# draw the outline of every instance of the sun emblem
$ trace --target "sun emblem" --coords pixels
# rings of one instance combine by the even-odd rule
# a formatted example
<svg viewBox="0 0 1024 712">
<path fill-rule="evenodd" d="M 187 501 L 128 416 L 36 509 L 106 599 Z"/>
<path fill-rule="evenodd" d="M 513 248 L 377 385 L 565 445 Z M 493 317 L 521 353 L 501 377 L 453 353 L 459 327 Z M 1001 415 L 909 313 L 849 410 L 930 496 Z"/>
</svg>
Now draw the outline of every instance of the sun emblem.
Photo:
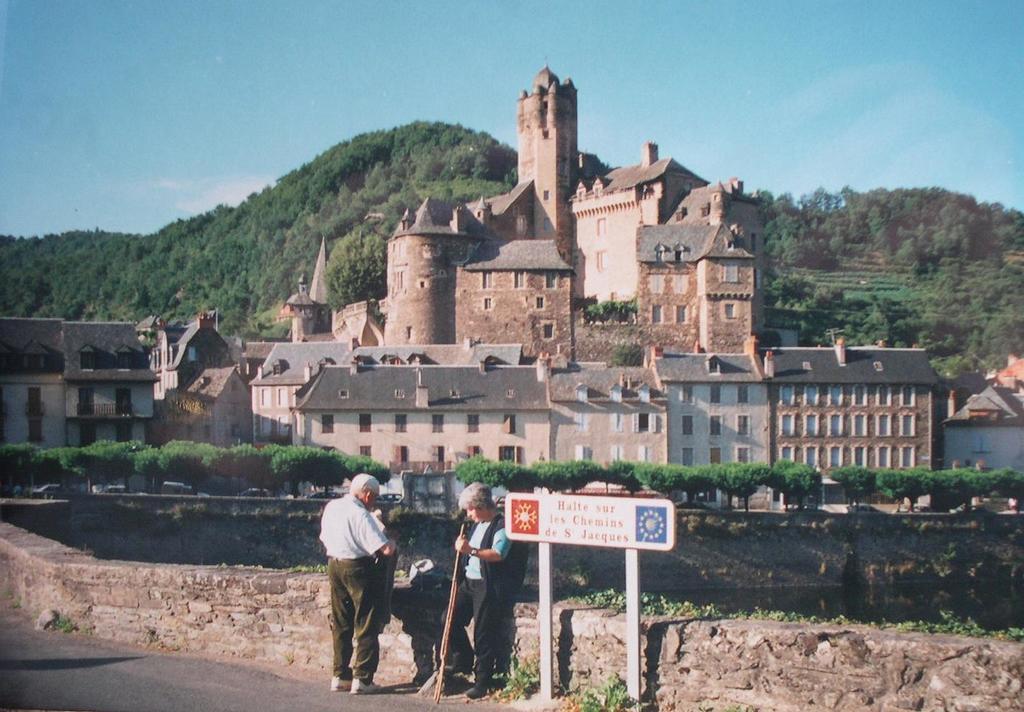
<svg viewBox="0 0 1024 712">
<path fill-rule="evenodd" d="M 531 499 L 515 500 L 512 505 L 511 520 L 511 532 L 520 534 L 535 535 L 539 534 L 539 501 Z"/>
</svg>

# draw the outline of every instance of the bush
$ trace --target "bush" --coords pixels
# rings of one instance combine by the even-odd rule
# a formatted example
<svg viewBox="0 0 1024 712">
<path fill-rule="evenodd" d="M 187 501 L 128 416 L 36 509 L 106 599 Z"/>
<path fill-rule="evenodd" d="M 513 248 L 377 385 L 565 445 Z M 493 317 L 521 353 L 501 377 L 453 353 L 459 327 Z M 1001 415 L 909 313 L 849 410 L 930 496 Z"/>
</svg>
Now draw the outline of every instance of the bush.
<svg viewBox="0 0 1024 712">
<path fill-rule="evenodd" d="M 866 468 L 857 466 L 844 466 L 831 471 L 830 477 L 841 485 L 844 489 L 848 503 L 855 504 L 861 502 L 874 492 L 876 487 L 875 472 Z"/>
<path fill-rule="evenodd" d="M 812 466 L 796 463 L 786 460 L 782 460 L 775 463 L 771 469 L 771 474 L 766 484 L 783 492 L 786 496 L 795 498 L 798 503 L 798 509 L 803 509 L 805 497 L 821 488 L 821 475 Z"/>
</svg>

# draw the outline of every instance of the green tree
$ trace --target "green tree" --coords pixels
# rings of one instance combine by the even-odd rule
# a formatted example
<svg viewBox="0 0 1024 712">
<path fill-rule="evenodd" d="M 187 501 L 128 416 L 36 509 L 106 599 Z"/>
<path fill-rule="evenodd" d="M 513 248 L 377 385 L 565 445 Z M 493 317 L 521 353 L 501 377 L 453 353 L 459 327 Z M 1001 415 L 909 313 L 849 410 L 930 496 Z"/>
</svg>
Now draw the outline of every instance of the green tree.
<svg viewBox="0 0 1024 712">
<path fill-rule="evenodd" d="M 886 496 L 897 500 L 897 511 L 901 510 L 903 499 L 909 500 L 909 511 L 913 512 L 917 499 L 930 491 L 932 475 L 930 471 L 920 468 L 903 470 L 887 469 L 878 470 L 875 474 L 877 490 Z"/>
<path fill-rule="evenodd" d="M 108 482 L 112 480 L 120 480 L 127 490 L 129 477 L 134 473 L 134 458 L 137 453 L 148 447 L 144 444 L 137 441 L 118 442 L 99 440 L 81 449 L 82 453 L 82 464 L 87 482 L 87 486 L 91 489 L 92 483 L 97 480 Z"/>
<path fill-rule="evenodd" d="M 782 492 L 789 498 L 796 498 L 798 509 L 803 509 L 805 500 L 807 496 L 820 490 L 821 484 L 821 474 L 811 466 L 785 460 L 781 460 L 773 464 L 768 482 L 769 486 Z"/>
<path fill-rule="evenodd" d="M 37 448 L 28 444 L 20 443 L 18 444 L 6 444 L 0 445 L 0 476 L 2 476 L 4 489 L 12 488 L 20 482 L 30 488 L 34 486 L 34 480 L 30 471 L 33 458 Z"/>
<path fill-rule="evenodd" d="M 755 493 L 760 486 L 768 483 L 771 477 L 772 471 L 770 465 L 759 463 L 729 463 L 721 467 L 720 487 L 728 496 L 731 505 L 732 497 L 742 498 L 745 511 L 749 511 L 749 496 Z"/>
<path fill-rule="evenodd" d="M 158 469 L 161 482 L 169 480 L 186 482 L 192 489 L 193 493 L 197 492 L 199 486 L 210 476 L 210 462 L 214 459 L 217 448 L 207 444 L 188 441 L 171 441 L 159 448 L 158 461 Z"/>
<path fill-rule="evenodd" d="M 210 462 L 211 471 L 235 482 L 235 491 L 243 491 L 247 486 L 276 490 L 279 485 L 271 464 L 272 448 L 259 449 L 249 444 L 242 444 L 218 450 Z"/>
<path fill-rule="evenodd" d="M 606 471 L 598 464 L 588 460 L 572 460 L 563 462 L 549 461 L 536 463 L 531 469 L 537 480 L 538 485 L 554 491 L 575 491 L 585 486 L 592 481 L 605 479 Z"/>
<path fill-rule="evenodd" d="M 345 465 L 344 456 L 339 453 L 309 446 L 282 446 L 274 450 L 271 459 L 271 467 L 279 484 L 287 481 L 291 483 L 293 493 L 295 493 L 299 482 L 308 481 L 326 491 L 333 486 L 340 486 L 349 476 L 349 472 Z"/>
<path fill-rule="evenodd" d="M 855 504 L 860 503 L 874 492 L 876 487 L 874 471 L 862 467 L 850 465 L 831 470 L 830 477 L 844 488 L 848 503 Z"/>
<path fill-rule="evenodd" d="M 329 300 L 332 307 L 338 309 L 349 303 L 383 298 L 387 293 L 386 274 L 386 240 L 364 226 L 359 226 L 356 230 L 346 235 L 333 246 L 326 272 Z"/>
<path fill-rule="evenodd" d="M 511 491 L 528 491 L 538 484 L 538 479 L 531 469 L 519 465 L 513 462 L 503 461 L 494 462 L 479 455 L 468 459 L 458 464 L 455 469 L 456 479 L 465 484 L 479 482 L 490 487 L 501 487 Z"/>
</svg>

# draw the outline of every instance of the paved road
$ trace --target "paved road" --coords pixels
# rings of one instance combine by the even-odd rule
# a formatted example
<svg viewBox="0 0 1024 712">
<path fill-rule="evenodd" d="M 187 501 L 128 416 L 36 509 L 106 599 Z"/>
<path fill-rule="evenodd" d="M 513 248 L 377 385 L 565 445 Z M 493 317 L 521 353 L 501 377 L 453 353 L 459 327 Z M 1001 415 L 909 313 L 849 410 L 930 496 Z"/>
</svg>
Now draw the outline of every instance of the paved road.
<svg viewBox="0 0 1024 712">
<path fill-rule="evenodd" d="M 362 697 L 328 691 L 328 679 L 310 675 L 280 677 L 264 667 L 221 662 L 186 654 L 157 652 L 82 635 L 35 631 L 26 611 L 10 609 L 6 601 L 0 607 L 0 710 L 69 710 L 95 712 L 269 712 L 296 710 L 311 712 L 347 710 L 361 711 L 464 710 L 479 707 L 497 709 L 500 705 L 471 703 L 462 696 L 449 698 L 439 706 L 428 697 L 417 696 L 411 685 L 387 687 L 383 694 Z"/>
</svg>

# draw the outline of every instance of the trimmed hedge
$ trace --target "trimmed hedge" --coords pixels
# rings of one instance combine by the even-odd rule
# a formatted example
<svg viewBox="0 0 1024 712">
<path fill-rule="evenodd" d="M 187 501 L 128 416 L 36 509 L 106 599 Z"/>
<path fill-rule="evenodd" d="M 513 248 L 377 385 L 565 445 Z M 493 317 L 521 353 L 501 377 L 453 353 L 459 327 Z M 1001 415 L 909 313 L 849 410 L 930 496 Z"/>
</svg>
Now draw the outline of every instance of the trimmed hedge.
<svg viewBox="0 0 1024 712">
<path fill-rule="evenodd" d="M 85 447 L 67 447 L 45 450 L 22 444 L 0 446 L 0 465 L 5 487 L 20 479 L 29 482 L 71 482 L 83 479 L 87 487 L 97 478 L 126 480 L 132 474 L 144 476 L 155 493 L 166 480 L 183 480 L 195 490 L 210 476 L 218 476 L 237 481 L 239 491 L 249 486 L 278 490 L 290 483 L 294 494 L 298 481 L 310 481 L 322 488 L 340 485 L 357 473 L 368 472 L 384 483 L 390 479 L 390 468 L 367 457 L 310 447 L 272 445 L 262 448 L 245 445 L 224 448 L 188 441 L 173 441 L 157 448 L 137 442 L 119 443 L 101 441 Z"/>
<path fill-rule="evenodd" d="M 528 467 L 508 462 L 494 462 L 481 457 L 475 457 L 461 463 L 455 469 L 456 478 L 465 483 L 479 482 L 513 491 L 521 491 L 541 487 L 554 491 L 577 491 L 592 481 L 623 485 L 631 493 L 643 488 L 663 493 L 684 492 L 692 502 L 698 493 L 716 489 L 743 500 L 746 509 L 748 497 L 763 485 L 780 491 L 802 508 L 806 497 L 820 490 L 822 475 L 811 466 L 782 460 L 771 466 L 763 463 L 728 463 L 694 466 L 617 461 L 605 467 L 590 461 L 540 462 Z M 939 509 L 961 505 L 969 510 L 971 498 L 996 494 L 1021 499 L 1024 495 L 1024 474 L 1008 469 L 985 471 L 962 469 L 934 471 L 919 469 L 895 470 L 872 470 L 853 466 L 834 469 L 829 476 L 843 486 L 850 502 L 860 502 L 877 492 L 898 500 L 910 499 L 911 507 L 918 496 L 931 495 Z"/>
</svg>

